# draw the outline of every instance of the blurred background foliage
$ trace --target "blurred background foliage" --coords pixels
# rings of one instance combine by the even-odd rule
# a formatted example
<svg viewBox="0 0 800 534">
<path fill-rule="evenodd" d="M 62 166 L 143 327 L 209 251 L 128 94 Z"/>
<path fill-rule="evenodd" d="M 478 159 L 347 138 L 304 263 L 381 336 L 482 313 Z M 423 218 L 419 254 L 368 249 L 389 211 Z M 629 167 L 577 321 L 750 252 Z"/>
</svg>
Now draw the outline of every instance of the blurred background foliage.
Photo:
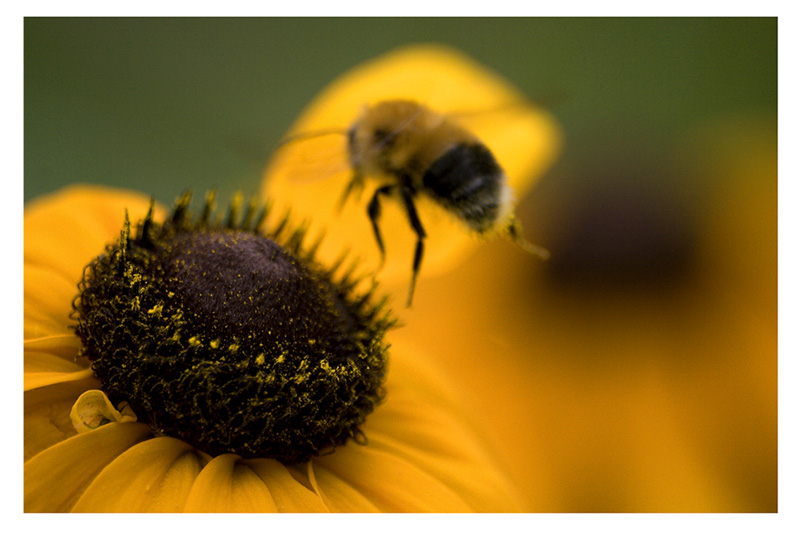
<svg viewBox="0 0 800 534">
<path fill-rule="evenodd" d="M 544 265 L 502 242 L 489 242 L 453 273 L 419 283 L 413 313 L 404 313 L 405 328 L 397 332 L 440 360 L 466 392 L 475 421 L 514 476 L 533 511 L 777 511 L 777 18 L 646 18 L 158 19 L 30 19 L 25 20 L 25 200 L 79 181 L 139 189 L 168 204 L 184 189 L 218 188 L 222 200 L 239 190 L 255 195 L 268 155 L 305 104 L 332 79 L 352 66 L 405 43 L 437 41 L 453 45 L 502 74 L 552 111 L 565 131 L 565 147 L 559 162 L 520 203 L 519 211 L 531 240 L 549 248 L 553 258 Z"/>
<path fill-rule="evenodd" d="M 179 187 L 219 187 L 221 199 L 237 189 L 255 192 L 263 164 L 300 109 L 326 84 L 348 68 L 405 43 L 435 41 L 452 44 L 504 75 L 535 99 L 563 95 L 551 107 L 568 134 L 563 164 L 572 180 L 606 184 L 610 175 L 620 182 L 644 166 L 662 169 L 664 162 L 674 160 L 674 137 L 697 121 L 734 110 L 775 111 L 777 104 L 777 24 L 775 19 L 528 19 L 524 18 L 296 19 L 26 19 L 25 23 L 25 199 L 79 180 L 133 186 L 171 204 Z M 651 176 L 648 181 L 673 181 Z"/>
</svg>

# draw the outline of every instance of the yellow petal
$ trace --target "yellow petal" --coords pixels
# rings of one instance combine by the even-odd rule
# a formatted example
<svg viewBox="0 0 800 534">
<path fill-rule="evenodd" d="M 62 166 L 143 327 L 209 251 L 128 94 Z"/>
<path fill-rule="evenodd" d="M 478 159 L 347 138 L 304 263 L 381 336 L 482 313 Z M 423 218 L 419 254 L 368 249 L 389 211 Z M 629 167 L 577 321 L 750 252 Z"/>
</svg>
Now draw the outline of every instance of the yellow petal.
<svg viewBox="0 0 800 534">
<path fill-rule="evenodd" d="M 315 490 L 320 496 L 325 505 L 331 512 L 350 513 L 380 512 L 381 510 L 366 497 L 361 491 L 315 460 L 311 460 L 309 467 L 309 471 L 311 482 Z"/>
<path fill-rule="evenodd" d="M 74 335 L 60 335 L 24 341 L 24 387 L 25 391 L 57 383 L 83 379 L 93 376 L 87 361 L 76 361 L 80 345 L 78 338 Z"/>
<path fill-rule="evenodd" d="M 256 459 L 243 461 L 263 482 L 269 489 L 278 512 L 324 512 L 328 511 L 321 498 L 294 479 L 285 466 L 273 459 Z"/>
<path fill-rule="evenodd" d="M 350 442 L 330 455 L 312 459 L 312 484 L 331 511 L 433 511 L 437 512 L 458 511 L 507 512 L 522 510 L 518 492 L 481 438 L 472 428 L 469 414 L 462 413 L 458 390 L 449 387 L 442 372 L 420 351 L 397 336 L 392 336 L 393 350 L 392 369 L 386 384 L 387 399 L 368 419 L 363 428 L 368 441 L 365 447 Z"/>
<path fill-rule="evenodd" d="M 307 133 L 333 128 L 346 129 L 355 119 L 364 105 L 392 98 L 412 99 L 455 118 L 462 112 L 461 121 L 494 152 L 517 196 L 521 197 L 545 169 L 552 164 L 560 145 L 560 132 L 549 114 L 526 103 L 519 91 L 490 71 L 457 51 L 437 45 L 420 45 L 400 49 L 354 69 L 336 80 L 310 104 L 292 128 L 290 134 Z M 288 143 L 277 150 L 265 173 L 262 192 L 276 203 L 277 212 L 290 207 L 294 215 L 310 221 L 311 236 L 324 229 L 326 236 L 319 251 L 321 258 L 331 262 L 343 249 L 351 249 L 371 267 L 378 266 L 379 256 L 365 208 L 371 193 L 369 186 L 358 202 L 351 201 L 339 212 L 337 208 L 338 200 L 350 177 L 346 156 L 345 135 L 327 135 Z M 428 234 L 422 276 L 429 275 L 448 269 L 479 242 L 451 217 L 422 197 L 418 204 L 421 220 Z M 408 280 L 416 239 L 398 202 L 384 202 L 381 223 L 387 254 L 386 261 L 379 275 L 383 281 Z"/>
<path fill-rule="evenodd" d="M 60 358 L 66 361 L 72 361 L 76 359 L 81 346 L 80 339 L 73 333 L 59 335 L 35 338 L 25 340 L 24 345 L 24 349 L 26 353 L 35 353 L 46 354 Z"/>
<path fill-rule="evenodd" d="M 24 468 L 24 508 L 26 512 L 50 512 L 69 511 L 92 481 L 105 466 L 134 444 L 149 437 L 151 432 L 148 426 L 140 423 L 112 423 L 92 432 L 75 436 L 45 450 L 26 462 Z"/>
<path fill-rule="evenodd" d="M 76 399 L 86 390 L 98 388 L 100 384 L 94 376 L 79 380 L 59 382 L 45 387 L 40 387 L 26 391 L 24 395 L 24 454 L 26 461 L 49 447 L 77 434 L 69 417 L 70 410 Z"/>
<path fill-rule="evenodd" d="M 27 390 L 43 387 L 53 384 L 72 381 L 82 381 L 94 377 L 93 371 L 89 368 L 84 368 L 70 372 L 45 372 L 25 374 L 24 379 L 24 389 Z"/>
<path fill-rule="evenodd" d="M 70 280 L 66 278 L 61 272 L 52 267 L 37 265 L 29 265 L 26 262 L 24 276 L 24 339 L 56 335 L 63 335 L 69 332 L 68 327 L 71 322 L 69 315 L 72 311 L 72 301 L 78 292 L 77 283 L 82 271 L 75 272 Z"/>
<path fill-rule="evenodd" d="M 269 490 L 262 479 L 248 466 L 238 462 L 239 456 L 231 454 L 225 454 L 216 457 L 202 470 L 191 489 L 185 509 L 186 512 L 274 512 L 278 510 Z"/>
<path fill-rule="evenodd" d="M 131 222 L 139 221 L 147 212 L 150 201 L 149 197 L 132 191 L 89 185 L 73 185 L 55 193 L 37 198 L 26 204 L 24 218 L 24 252 L 26 277 L 31 266 L 38 266 L 57 271 L 65 281 L 79 281 L 85 265 L 103 251 L 106 244 L 119 237 L 127 208 Z M 157 216 L 163 216 L 163 208 L 156 206 Z"/>
<path fill-rule="evenodd" d="M 344 508 L 353 504 L 352 495 L 340 494 L 343 489 L 349 489 L 378 510 L 384 512 L 468 512 L 473 510 L 452 490 L 418 466 L 396 455 L 387 453 L 370 446 L 361 447 L 351 446 L 338 449 L 335 454 L 313 460 L 318 486 L 325 501 L 333 511 L 351 511 Z"/>
<path fill-rule="evenodd" d="M 113 422 L 134 422 L 138 419 L 126 401 L 122 403 L 119 410 L 115 408 L 104 392 L 97 389 L 86 391 L 77 399 L 69 414 L 74 427 L 79 434 L 93 431 L 106 424 Z"/>
<path fill-rule="evenodd" d="M 484 512 L 522 512 L 521 504 L 516 492 L 498 464 L 464 428 L 453 428 L 452 421 L 445 418 L 430 417 L 428 421 L 420 421 L 420 428 L 412 427 L 413 419 L 406 417 L 405 422 L 413 431 L 383 433 L 373 430 L 369 436 L 370 447 L 390 457 L 401 459 L 421 472 L 434 478 L 467 505 L 471 511 Z M 455 431 L 451 434 L 444 435 L 451 429 Z M 442 423 L 448 427 L 442 429 Z"/>
<path fill-rule="evenodd" d="M 158 437 L 134 445 L 105 467 L 89 486 L 73 508 L 73 512 L 179 512 L 183 510 L 193 484 L 202 468 L 205 459 L 194 448 L 182 441 L 166 437 Z"/>
</svg>

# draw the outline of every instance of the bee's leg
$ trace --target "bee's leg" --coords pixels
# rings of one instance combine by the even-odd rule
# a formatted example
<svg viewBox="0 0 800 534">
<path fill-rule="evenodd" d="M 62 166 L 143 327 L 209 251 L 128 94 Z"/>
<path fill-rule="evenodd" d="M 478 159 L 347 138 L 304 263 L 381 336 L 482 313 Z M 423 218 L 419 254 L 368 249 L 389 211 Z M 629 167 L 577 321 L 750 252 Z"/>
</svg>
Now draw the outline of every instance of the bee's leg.
<svg viewBox="0 0 800 534">
<path fill-rule="evenodd" d="M 507 228 L 509 235 L 513 241 L 527 252 L 538 256 L 542 259 L 545 260 L 549 259 L 550 255 L 549 251 L 528 241 L 523 235 L 521 223 L 519 221 L 514 215 L 512 217 Z"/>
<path fill-rule="evenodd" d="M 343 192 L 337 207 L 338 211 L 341 211 L 350 196 L 354 191 L 359 198 L 364 186 L 364 176 L 356 172 L 348 183 Z"/>
<path fill-rule="evenodd" d="M 427 236 L 419 218 L 413 199 L 413 193 L 411 189 L 404 186 L 401 190 L 403 202 L 411 225 L 417 236 L 417 240 L 412 269 L 412 276 L 407 303 L 407 307 L 411 306 L 416 280 L 420 267 L 424 251 L 424 240 Z"/>
<path fill-rule="evenodd" d="M 380 266 L 382 267 L 385 259 L 385 248 L 378 224 L 378 219 L 380 218 L 381 208 L 379 196 L 382 194 L 385 195 L 390 195 L 396 186 L 395 184 L 390 184 L 376 189 L 368 205 L 367 212 L 371 222 L 374 234 L 381 256 L 381 262 Z"/>
</svg>

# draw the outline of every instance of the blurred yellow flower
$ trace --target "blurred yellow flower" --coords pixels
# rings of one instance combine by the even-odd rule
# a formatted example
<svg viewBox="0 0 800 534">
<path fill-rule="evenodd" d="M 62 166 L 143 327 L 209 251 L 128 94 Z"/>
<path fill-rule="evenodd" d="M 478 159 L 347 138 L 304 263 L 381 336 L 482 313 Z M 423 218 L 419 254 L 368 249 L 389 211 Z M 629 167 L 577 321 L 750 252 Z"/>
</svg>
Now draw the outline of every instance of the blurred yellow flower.
<svg viewBox="0 0 800 534">
<path fill-rule="evenodd" d="M 527 512 L 776 512 L 778 500 L 777 377 L 777 130 L 774 118 L 748 116 L 711 120 L 682 139 L 680 157 L 683 174 L 671 177 L 692 184 L 697 210 L 702 216 L 694 230 L 696 251 L 682 278 L 635 287 L 554 283 L 533 260 L 500 243 L 490 243 L 416 297 L 414 311 L 404 317 L 404 327 L 396 335 L 426 340 L 426 348 L 450 370 L 464 391 L 471 392 L 467 406 L 524 493 Z M 567 214 L 557 211 L 555 224 L 564 225 Z M 558 261 L 558 247 L 553 246 L 553 265 Z"/>
<path fill-rule="evenodd" d="M 72 331 L 72 303 L 85 265 L 118 237 L 126 208 L 132 220 L 139 220 L 148 212 L 148 198 L 136 193 L 90 186 L 75 186 L 31 202 L 25 210 L 24 408 L 25 510 L 29 512 L 80 511 L 254 511 L 352 511 L 518 511 L 521 505 L 515 489 L 475 430 L 456 389 L 449 386 L 446 377 L 416 346 L 402 339 L 392 340 L 391 367 L 385 386 L 388 396 L 361 427 L 369 443 L 340 445 L 333 454 L 311 458 L 309 462 L 288 467 L 272 459 L 243 459 L 233 454 L 209 455 L 176 438 L 155 434 L 148 424 L 127 420 L 114 409 L 106 410 L 108 420 L 118 420 L 78 434 L 69 413 L 82 394 L 102 387 L 85 358 L 78 357 L 82 344 Z M 156 205 L 154 219 L 162 220 L 166 211 Z"/>
<path fill-rule="evenodd" d="M 289 141 L 277 150 L 264 175 L 263 194 L 281 206 L 291 207 L 293 213 L 310 221 L 312 232 L 326 229 L 331 235 L 319 251 L 322 258 L 331 259 L 344 248 L 350 249 L 370 267 L 379 266 L 379 255 L 367 213 L 367 204 L 375 187 L 369 187 L 356 203 L 352 200 L 340 210 L 339 199 L 353 175 L 348 163 L 346 129 L 357 119 L 364 108 L 386 100 L 402 99 L 417 102 L 460 123 L 487 146 L 504 170 L 513 193 L 520 198 L 553 162 L 560 148 L 561 136 L 557 124 L 547 112 L 530 104 L 520 91 L 491 71 L 458 51 L 441 45 L 423 44 L 397 49 L 351 70 L 333 82 L 312 101 L 293 125 L 287 137 Z M 415 199 L 427 237 L 421 275 L 425 277 L 448 270 L 481 242 L 458 221 L 423 195 Z M 383 282 L 408 281 L 416 239 L 400 202 L 383 202 L 381 229 L 386 247 L 386 260 L 377 276 Z M 332 130 L 339 131 L 340 135 L 312 135 Z"/>
</svg>

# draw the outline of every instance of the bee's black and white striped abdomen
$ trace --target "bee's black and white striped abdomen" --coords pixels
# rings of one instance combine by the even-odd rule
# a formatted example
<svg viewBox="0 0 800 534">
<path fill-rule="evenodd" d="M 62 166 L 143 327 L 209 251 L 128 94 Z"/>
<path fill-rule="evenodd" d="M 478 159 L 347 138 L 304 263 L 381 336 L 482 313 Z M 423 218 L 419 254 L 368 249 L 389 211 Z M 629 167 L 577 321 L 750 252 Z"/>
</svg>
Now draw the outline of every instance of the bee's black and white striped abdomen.
<svg viewBox="0 0 800 534">
<path fill-rule="evenodd" d="M 423 186 L 428 195 L 460 218 L 474 230 L 481 233 L 491 229 L 498 219 L 507 190 L 504 173 L 490 151 L 482 143 L 459 143 L 447 151 L 432 164 L 423 176 Z"/>
</svg>

